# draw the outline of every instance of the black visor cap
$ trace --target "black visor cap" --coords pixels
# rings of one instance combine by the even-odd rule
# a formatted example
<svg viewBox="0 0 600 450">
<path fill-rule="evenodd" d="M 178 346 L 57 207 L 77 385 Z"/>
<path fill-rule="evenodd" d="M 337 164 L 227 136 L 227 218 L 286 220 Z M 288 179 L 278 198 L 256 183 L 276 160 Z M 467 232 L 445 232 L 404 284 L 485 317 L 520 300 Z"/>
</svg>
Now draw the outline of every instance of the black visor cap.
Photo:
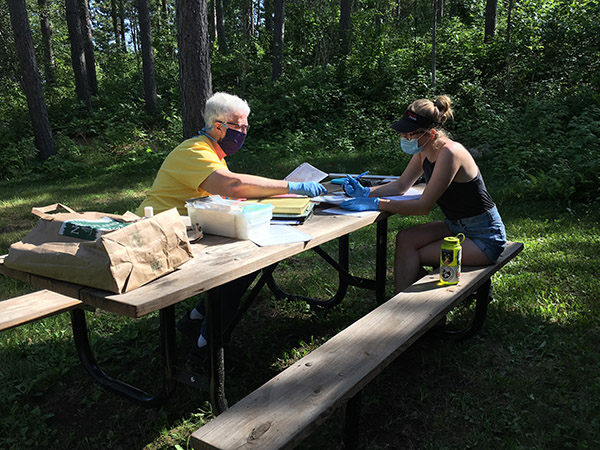
<svg viewBox="0 0 600 450">
<path fill-rule="evenodd" d="M 412 132 L 421 128 L 428 128 L 435 122 L 430 119 L 415 113 L 407 110 L 404 113 L 402 118 L 398 121 L 393 123 L 391 126 L 392 129 L 400 133 L 408 133 Z"/>
</svg>

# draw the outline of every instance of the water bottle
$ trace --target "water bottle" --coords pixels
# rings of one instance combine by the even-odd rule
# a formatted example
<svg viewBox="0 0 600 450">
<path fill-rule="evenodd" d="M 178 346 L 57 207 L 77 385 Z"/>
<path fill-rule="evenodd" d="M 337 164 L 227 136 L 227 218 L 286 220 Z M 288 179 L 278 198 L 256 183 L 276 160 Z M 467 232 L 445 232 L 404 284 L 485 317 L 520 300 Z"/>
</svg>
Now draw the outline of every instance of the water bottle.
<svg viewBox="0 0 600 450">
<path fill-rule="evenodd" d="M 455 237 L 446 237 L 442 243 L 440 257 L 440 268 L 439 272 L 440 276 L 440 282 L 445 285 L 453 285 L 458 283 L 460 279 L 461 269 L 461 257 L 462 249 L 460 244 L 464 241 L 465 237 L 461 232 Z"/>
</svg>

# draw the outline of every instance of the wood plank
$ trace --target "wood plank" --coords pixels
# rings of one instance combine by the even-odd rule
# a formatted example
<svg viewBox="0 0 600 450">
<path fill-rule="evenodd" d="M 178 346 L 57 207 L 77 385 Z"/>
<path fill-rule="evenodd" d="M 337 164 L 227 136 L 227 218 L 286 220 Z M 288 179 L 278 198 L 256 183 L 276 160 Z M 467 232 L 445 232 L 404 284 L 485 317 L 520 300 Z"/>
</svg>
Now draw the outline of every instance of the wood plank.
<svg viewBox="0 0 600 450">
<path fill-rule="evenodd" d="M 193 433 L 191 439 L 192 447 L 197 450 L 212 449 L 292 449 L 338 407 L 351 398 L 416 340 L 428 330 L 455 305 L 467 297 L 523 249 L 523 244 L 510 242 L 497 264 L 483 267 L 466 267 L 457 286 L 442 286 L 436 273 L 424 277 L 404 292 L 398 294 L 350 326 L 246 397 L 212 421 Z"/>
<path fill-rule="evenodd" d="M 0 301 L 0 331 L 15 327 L 29 322 L 73 309 L 82 305 L 81 301 L 47 290 L 39 291 L 10 299 Z"/>
</svg>

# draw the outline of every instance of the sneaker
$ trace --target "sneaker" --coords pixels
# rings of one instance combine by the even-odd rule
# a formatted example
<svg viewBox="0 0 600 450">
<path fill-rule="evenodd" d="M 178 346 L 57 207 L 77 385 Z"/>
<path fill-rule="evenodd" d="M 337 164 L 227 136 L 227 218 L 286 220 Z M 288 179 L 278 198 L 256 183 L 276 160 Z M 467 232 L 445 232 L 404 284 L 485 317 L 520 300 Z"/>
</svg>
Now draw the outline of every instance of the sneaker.
<svg viewBox="0 0 600 450">
<path fill-rule="evenodd" d="M 177 322 L 176 327 L 182 334 L 187 335 L 193 338 L 197 338 L 201 333 L 203 319 L 191 319 L 189 311 Z"/>
</svg>

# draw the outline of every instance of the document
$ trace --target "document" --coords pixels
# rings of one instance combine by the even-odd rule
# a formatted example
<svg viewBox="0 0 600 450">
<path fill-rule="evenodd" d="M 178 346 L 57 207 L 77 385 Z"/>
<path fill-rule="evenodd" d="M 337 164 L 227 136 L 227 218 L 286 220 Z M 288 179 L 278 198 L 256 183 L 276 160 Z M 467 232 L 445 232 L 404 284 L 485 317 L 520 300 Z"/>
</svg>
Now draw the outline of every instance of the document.
<svg viewBox="0 0 600 450">
<path fill-rule="evenodd" d="M 305 162 L 299 166 L 287 176 L 283 179 L 287 181 L 298 182 L 305 182 L 312 181 L 319 182 L 326 178 L 328 174 L 316 168 L 310 164 Z"/>
<path fill-rule="evenodd" d="M 335 205 L 340 205 L 342 202 L 351 198 L 342 193 L 340 194 L 334 194 L 318 196 L 311 198 L 311 201 L 321 203 L 327 203 Z"/>
<path fill-rule="evenodd" d="M 271 225 L 268 230 L 262 231 L 259 233 L 250 234 L 250 239 L 256 244 L 260 246 L 266 246 L 292 243 L 299 242 L 306 242 L 312 239 L 313 237 L 303 232 L 292 226 L 284 225 Z"/>
</svg>

